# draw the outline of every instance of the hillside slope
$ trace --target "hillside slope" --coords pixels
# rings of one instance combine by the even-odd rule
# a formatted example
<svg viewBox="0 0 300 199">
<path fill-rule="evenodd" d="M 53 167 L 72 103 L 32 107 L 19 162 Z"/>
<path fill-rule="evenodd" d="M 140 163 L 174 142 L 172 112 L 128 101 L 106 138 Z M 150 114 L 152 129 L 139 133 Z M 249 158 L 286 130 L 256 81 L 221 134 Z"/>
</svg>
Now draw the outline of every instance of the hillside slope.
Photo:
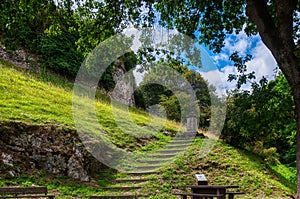
<svg viewBox="0 0 300 199">
<path fill-rule="evenodd" d="M 265 162 L 256 156 L 250 153 L 230 146 L 219 141 L 207 157 L 201 158 L 201 146 L 202 140 L 196 139 L 194 143 L 184 155 L 176 160 L 169 167 L 164 169 L 163 172 L 162 177 L 166 179 L 168 186 L 175 186 L 173 187 L 189 184 L 195 184 L 195 179 L 194 174 L 201 173 L 205 174 L 210 184 L 219 185 L 237 185 L 241 188 L 238 190 L 246 193 L 245 195 L 237 196 L 237 198 L 245 198 L 250 199 L 255 198 L 259 199 L 260 198 L 268 199 L 275 198 L 288 198 L 295 193 L 296 188 L 295 184 L 287 182 L 288 172 L 282 175 L 286 176 L 281 176 L 267 165 Z M 281 165 L 280 165 L 282 173 L 288 169 Z"/>
<path fill-rule="evenodd" d="M 56 79 L 45 80 L 38 75 L 30 74 L 13 66 L 0 58 L 0 121 L 16 121 L 43 125 L 47 123 L 63 124 L 75 128 L 73 117 L 72 106 L 72 85 L 68 84 L 58 84 Z M 127 133 L 118 127 L 112 112 L 112 107 L 109 103 L 97 100 L 95 109 L 97 113 L 97 118 L 103 129 L 109 136 L 112 142 L 121 148 L 125 148 L 131 150 L 141 147 L 138 139 L 134 139 Z M 174 133 L 178 132 L 179 126 L 175 123 L 168 121 L 163 126 L 159 123 L 151 123 L 153 128 L 147 128 L 151 121 L 148 114 L 137 109 L 130 108 L 130 117 L 134 122 L 143 128 L 144 132 L 152 135 L 161 137 L 163 135 L 156 131 L 156 125 L 158 127 L 162 126 L 161 132 L 166 131 Z M 124 117 L 118 122 L 122 124 L 124 128 L 128 127 L 130 129 L 131 124 L 127 122 L 128 118 Z M 116 110 L 119 115 L 125 115 L 125 110 Z M 159 119 L 155 121 L 160 121 Z"/>
<path fill-rule="evenodd" d="M 150 194 L 145 198 L 177 198 L 172 195 L 172 191 L 176 191 L 179 186 L 191 184 L 195 184 L 194 174 L 199 173 L 204 173 L 207 177 L 210 184 L 225 184 L 240 185 L 240 191 L 247 193 L 236 198 L 262 198 L 266 199 L 277 198 L 288 198 L 295 193 L 295 185 L 289 183 L 289 179 L 290 171 L 282 165 L 278 165 L 272 169 L 262 160 L 253 155 L 241 150 L 236 149 L 219 141 L 207 157 L 201 158 L 201 145 L 203 140 L 197 138 L 184 154 L 177 158 L 171 163 L 163 168 L 156 174 L 147 176 L 152 180 L 140 183 L 141 187 L 136 192 Z M 16 69 L 8 63 L 0 59 L 0 121 L 4 122 L 17 121 L 23 123 L 42 126 L 50 123 L 59 128 L 71 128 L 73 133 L 76 133 L 72 116 L 72 87 L 65 85 L 58 86 L 50 82 L 41 81 L 38 77 Z M 47 185 L 52 192 L 59 195 L 63 198 L 71 196 L 97 195 L 108 192 L 98 188 L 101 186 L 113 186 L 115 180 L 119 178 L 127 178 L 131 176 L 127 174 L 122 174 L 110 169 L 103 171 L 98 171 L 100 176 L 91 182 L 85 183 L 65 177 L 52 176 L 47 174 L 43 171 L 38 171 L 29 175 L 22 175 L 13 179 L 5 178 L 1 178 L 0 182 L 0 186 L 17 185 L 29 186 L 34 185 Z M 128 150 L 140 150 L 144 151 L 155 150 L 170 140 L 170 133 L 158 133 L 147 140 L 141 140 L 133 138 L 120 130 L 114 121 L 109 104 L 98 101 L 96 105 L 98 114 L 97 115 L 99 121 L 111 137 L 113 143 Z M 138 110 L 131 109 L 130 115 L 136 123 L 146 127 L 149 123 L 149 115 Z M 177 124 L 168 121 L 162 131 L 176 132 L 179 128 Z"/>
</svg>

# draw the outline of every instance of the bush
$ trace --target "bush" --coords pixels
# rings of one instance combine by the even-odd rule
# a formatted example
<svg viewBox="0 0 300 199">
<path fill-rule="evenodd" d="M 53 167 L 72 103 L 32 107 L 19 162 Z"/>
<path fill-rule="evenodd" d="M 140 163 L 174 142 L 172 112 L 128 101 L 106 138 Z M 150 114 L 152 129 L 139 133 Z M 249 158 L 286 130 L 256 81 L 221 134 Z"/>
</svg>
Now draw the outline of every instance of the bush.
<svg viewBox="0 0 300 199">
<path fill-rule="evenodd" d="M 266 149 L 264 146 L 264 143 L 261 141 L 257 141 L 253 144 L 248 144 L 246 147 L 247 149 L 255 154 L 256 154 L 262 158 L 263 158 L 266 163 L 272 165 L 277 165 L 279 162 L 279 153 L 278 155 L 277 150 L 275 147 L 271 147 Z"/>
<path fill-rule="evenodd" d="M 83 60 L 83 55 L 76 51 L 77 48 L 75 42 L 77 41 L 78 37 L 77 33 L 73 30 L 66 30 L 62 30 L 58 32 L 45 31 L 45 34 L 41 35 L 40 40 L 39 48 L 38 48 L 43 60 L 43 69 L 50 69 L 63 75 L 71 77 L 75 77 Z"/>
</svg>

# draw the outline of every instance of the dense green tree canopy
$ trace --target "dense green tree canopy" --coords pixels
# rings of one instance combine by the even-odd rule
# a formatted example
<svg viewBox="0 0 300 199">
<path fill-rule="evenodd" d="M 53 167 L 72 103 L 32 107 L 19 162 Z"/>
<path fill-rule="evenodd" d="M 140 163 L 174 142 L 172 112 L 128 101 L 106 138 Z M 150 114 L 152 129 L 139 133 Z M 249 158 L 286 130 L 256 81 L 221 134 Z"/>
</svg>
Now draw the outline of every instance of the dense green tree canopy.
<svg viewBox="0 0 300 199">
<path fill-rule="evenodd" d="M 98 44 L 121 30 L 122 22 L 124 15 L 116 11 L 121 5 L 117 2 L 100 2 L 91 0 L 85 1 L 76 1 L 62 0 L 58 1 L 46 0 L 5 0 L 0 5 L 0 42 L 8 49 L 15 49 L 20 47 L 31 53 L 37 54 L 44 72 L 49 69 L 69 78 L 73 79 L 76 75 L 83 61 L 87 56 Z M 113 63 L 104 74 L 100 82 L 101 87 L 108 90 L 114 87 L 112 74 L 113 68 Z M 135 66 L 136 58 L 131 55 L 122 56 L 121 59 L 124 59 L 126 69 L 128 70 Z"/>
<path fill-rule="evenodd" d="M 150 71 L 145 76 L 143 81 L 136 92 L 140 93 L 138 96 L 143 99 L 143 101 L 140 106 L 144 107 L 146 109 L 154 105 L 160 104 L 163 107 L 161 107 L 166 113 L 167 118 L 173 120 L 177 121 L 181 121 L 181 109 L 185 111 L 185 107 L 181 107 L 176 95 L 172 91 L 172 86 L 176 80 L 176 77 L 171 78 L 173 81 L 169 83 L 167 82 L 170 77 L 170 72 L 162 70 L 159 65 L 154 68 L 150 68 Z M 208 127 L 209 125 L 211 98 L 210 94 L 217 98 L 216 93 L 209 92 L 209 86 L 211 91 L 213 91 L 213 86 L 203 79 L 203 78 L 198 72 L 193 78 L 194 74 L 193 71 L 184 66 L 177 62 L 165 64 L 176 71 L 186 79 L 189 84 L 194 84 L 196 88 L 194 88 L 196 92 L 196 97 L 198 106 L 200 111 L 199 114 L 199 126 L 202 128 Z M 154 81 L 159 78 L 160 81 L 167 80 L 164 84 L 170 86 L 165 86 L 157 84 L 153 84 L 150 82 L 156 82 Z M 151 70 L 160 70 L 161 77 L 158 77 L 155 74 L 151 73 Z M 179 93 L 180 97 L 183 98 L 189 99 L 186 93 L 183 92 Z"/>
<path fill-rule="evenodd" d="M 235 90 L 230 92 L 227 98 L 227 114 L 226 123 L 222 135 L 223 139 L 235 146 L 241 147 L 256 151 L 259 150 L 252 147 L 257 146 L 257 143 L 262 143 L 261 151 L 274 147 L 275 147 L 280 155 L 280 159 L 282 163 L 295 166 L 296 128 L 294 117 L 294 112 L 293 99 L 291 94 L 291 90 L 285 78 L 281 73 L 276 79 L 267 83 L 264 81 L 252 84 L 252 92 Z"/>
</svg>

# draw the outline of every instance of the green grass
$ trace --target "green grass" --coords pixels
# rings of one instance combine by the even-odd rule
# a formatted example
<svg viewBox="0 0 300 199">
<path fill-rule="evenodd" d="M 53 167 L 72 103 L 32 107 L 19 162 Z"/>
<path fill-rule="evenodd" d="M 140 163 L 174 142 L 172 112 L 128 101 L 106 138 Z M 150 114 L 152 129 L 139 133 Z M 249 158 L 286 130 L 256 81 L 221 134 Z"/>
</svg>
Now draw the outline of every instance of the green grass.
<svg viewBox="0 0 300 199">
<path fill-rule="evenodd" d="M 1 93 L 0 100 L 0 120 L 5 121 L 13 120 L 37 124 L 40 124 L 48 122 L 55 122 L 73 125 L 71 106 L 71 93 L 64 90 L 64 88 L 60 88 L 37 80 L 28 75 L 26 75 L 16 69 L 9 69 L 2 64 L 0 66 L 0 89 Z"/>
<path fill-rule="evenodd" d="M 269 167 L 273 170 L 273 171 L 278 177 L 281 181 L 285 182 L 285 184 L 288 184 L 292 189 L 296 189 L 297 181 L 297 179 L 296 168 L 287 167 L 283 165 L 279 164 L 280 165 L 274 165 Z"/>
<path fill-rule="evenodd" d="M 79 196 L 85 196 L 92 195 L 99 192 L 100 191 L 96 184 L 92 185 L 92 186 L 87 183 L 84 183 L 76 181 L 67 177 L 61 176 L 54 176 L 44 175 L 46 176 L 26 175 L 25 174 L 13 179 L 2 179 L 0 182 L 0 186 L 19 186 L 23 187 L 40 186 L 47 186 L 47 187 L 50 191 L 50 193 L 55 191 L 56 197 L 57 198 L 69 198 Z"/>
<path fill-rule="evenodd" d="M 30 74 L 14 67 L 10 64 L 0 59 L 0 121 L 16 121 L 34 124 L 54 123 L 59 124 L 66 124 L 71 127 L 75 127 L 72 109 L 72 84 L 68 82 L 52 76 L 47 78 L 43 75 Z M 157 141 L 162 137 L 160 131 L 168 131 L 175 133 L 179 130 L 179 126 L 175 123 L 168 121 L 164 124 L 160 123 L 161 119 L 156 118 L 154 123 L 151 123 L 150 116 L 144 112 L 134 108 L 130 108 L 129 111 L 117 108 L 112 108 L 109 100 L 104 98 L 102 94 L 98 91 L 96 98 L 95 106 L 91 108 L 96 110 L 96 115 L 95 119 L 104 131 L 105 136 L 113 143 L 119 147 L 128 149 L 132 151 L 140 147 L 138 136 L 151 137 Z M 103 133 L 96 130 L 98 126 L 93 126 L 90 122 L 93 118 L 83 111 L 77 113 L 77 117 L 84 118 L 81 122 L 92 132 Z M 83 98 L 79 100 L 87 105 L 91 103 L 89 99 Z M 150 127 L 149 124 L 154 124 Z"/>
<path fill-rule="evenodd" d="M 295 173 L 288 172 L 288 168 L 283 165 L 277 165 L 278 170 L 287 173 L 292 176 L 282 175 L 279 175 L 275 172 L 258 157 L 246 151 L 237 149 L 219 141 L 211 152 L 205 158 L 200 158 L 202 141 L 201 139 L 197 139 L 191 147 L 187 150 L 183 156 L 179 158 L 170 165 L 162 170 L 162 173 L 160 177 L 164 183 L 163 185 L 160 183 L 149 186 L 149 189 L 153 190 L 158 189 L 163 186 L 162 193 L 169 194 L 171 189 L 181 186 L 195 184 L 195 179 L 194 174 L 201 173 L 205 174 L 210 184 L 219 185 L 237 185 L 240 187 L 237 191 L 245 192 L 245 195 L 237 196 L 237 198 L 243 198 L 247 199 L 260 198 L 268 199 L 275 198 L 288 198 L 288 195 L 294 195 L 296 190 L 295 184 L 292 183 L 289 179 L 291 176 L 295 177 Z"/>
</svg>

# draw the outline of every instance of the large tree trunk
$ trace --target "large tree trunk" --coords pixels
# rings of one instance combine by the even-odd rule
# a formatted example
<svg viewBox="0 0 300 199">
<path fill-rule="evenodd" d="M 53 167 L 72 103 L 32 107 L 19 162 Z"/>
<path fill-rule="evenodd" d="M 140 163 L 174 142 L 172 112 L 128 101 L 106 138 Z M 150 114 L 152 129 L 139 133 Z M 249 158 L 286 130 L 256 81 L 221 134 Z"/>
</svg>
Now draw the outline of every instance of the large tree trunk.
<svg viewBox="0 0 300 199">
<path fill-rule="evenodd" d="M 291 87 L 295 105 L 295 113 L 297 136 L 296 165 L 297 163 L 297 199 L 300 199 L 300 63 L 298 63 L 295 53 L 297 48 L 293 40 L 293 13 L 297 7 L 298 0 L 274 0 L 276 12 L 275 16 L 269 12 L 266 1 L 250 0 L 246 0 L 247 5 L 246 14 L 249 18 L 256 26 L 262 40 L 272 53 L 277 62 L 279 67 L 285 76 Z"/>
<path fill-rule="evenodd" d="M 297 63 L 297 60 L 293 53 L 291 56 L 288 56 L 284 58 L 284 60 L 280 59 L 282 65 L 281 69 L 285 75 L 285 76 L 291 87 L 295 105 L 295 110 L 296 130 L 297 131 L 296 138 L 297 147 L 296 152 L 296 157 L 297 177 L 297 199 L 300 199 L 300 63 Z M 281 52 L 282 53 L 281 55 L 287 52 Z M 281 56 L 282 59 L 285 56 Z"/>
<path fill-rule="evenodd" d="M 289 77 L 290 81 L 288 82 L 292 81 L 290 84 L 291 86 L 294 99 L 295 107 L 295 112 L 296 128 L 297 132 L 296 137 L 297 148 L 296 149 L 296 158 L 297 176 L 297 185 L 298 183 L 297 190 L 297 199 L 300 199 L 300 71 L 299 73 L 293 74 L 292 73 Z M 300 69 L 299 64 L 298 62 L 298 66 L 294 66 L 298 68 L 298 72 Z"/>
<path fill-rule="evenodd" d="M 296 125 L 297 131 L 297 144 L 296 155 L 296 159 L 297 165 L 296 163 L 297 171 L 297 184 L 298 182 L 297 191 L 297 199 L 300 199 L 300 88 L 297 89 L 298 97 L 294 98 L 295 104 L 296 105 L 295 110 Z"/>
</svg>

